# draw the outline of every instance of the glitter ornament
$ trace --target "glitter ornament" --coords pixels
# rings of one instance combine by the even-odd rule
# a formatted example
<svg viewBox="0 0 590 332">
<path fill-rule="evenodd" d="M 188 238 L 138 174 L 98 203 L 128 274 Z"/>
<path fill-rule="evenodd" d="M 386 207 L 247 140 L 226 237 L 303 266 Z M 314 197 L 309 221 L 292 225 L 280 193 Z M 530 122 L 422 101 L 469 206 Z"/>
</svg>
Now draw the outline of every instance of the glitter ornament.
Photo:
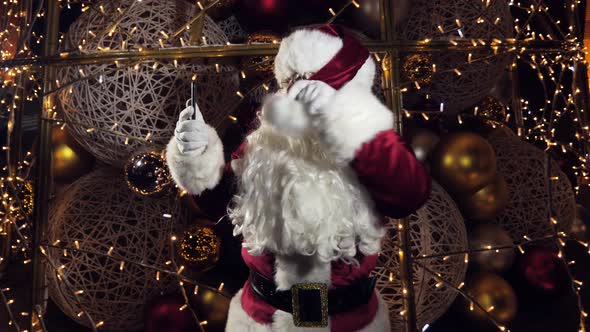
<svg viewBox="0 0 590 332">
<path fill-rule="evenodd" d="M 130 159 L 125 168 L 125 176 L 128 186 L 135 192 L 141 195 L 148 196 L 163 192 L 171 184 L 170 175 L 166 162 L 162 155 L 156 152 L 149 152 L 136 155 Z"/>
<path fill-rule="evenodd" d="M 210 269 L 218 262 L 220 255 L 221 240 L 217 236 L 212 227 L 197 226 L 189 229 L 184 232 L 182 239 L 179 245 L 179 255 L 187 265 L 203 271 Z"/>
</svg>

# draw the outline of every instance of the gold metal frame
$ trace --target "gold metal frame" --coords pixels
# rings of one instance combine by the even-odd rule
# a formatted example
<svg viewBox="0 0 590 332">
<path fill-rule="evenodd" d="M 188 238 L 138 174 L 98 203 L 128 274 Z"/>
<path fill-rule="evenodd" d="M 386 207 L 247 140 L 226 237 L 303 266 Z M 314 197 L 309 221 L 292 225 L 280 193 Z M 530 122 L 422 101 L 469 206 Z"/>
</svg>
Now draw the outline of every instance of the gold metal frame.
<svg viewBox="0 0 590 332">
<path fill-rule="evenodd" d="M 328 288 L 327 284 L 319 283 L 303 283 L 294 285 L 291 289 L 293 314 L 292 312 L 294 325 L 298 327 L 312 327 L 316 328 L 328 326 L 329 317 L 328 308 Z M 319 291 L 321 302 L 321 321 L 302 321 L 300 315 L 301 306 L 299 300 L 299 290 L 315 290 Z"/>
</svg>

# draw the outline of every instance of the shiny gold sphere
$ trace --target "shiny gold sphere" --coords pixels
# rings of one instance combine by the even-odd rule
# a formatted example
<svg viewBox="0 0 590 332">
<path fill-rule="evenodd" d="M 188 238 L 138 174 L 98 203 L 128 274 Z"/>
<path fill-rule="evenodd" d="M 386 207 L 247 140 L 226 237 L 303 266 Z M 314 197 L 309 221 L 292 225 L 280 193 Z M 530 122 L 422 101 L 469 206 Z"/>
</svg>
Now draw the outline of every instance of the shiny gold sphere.
<svg viewBox="0 0 590 332">
<path fill-rule="evenodd" d="M 515 316 L 517 312 L 517 298 L 514 291 L 508 282 L 495 274 L 487 273 L 480 273 L 467 280 L 465 288 L 466 292 L 497 321 L 504 324 L 510 322 Z M 473 308 L 473 315 L 485 321 L 488 317 L 485 312 L 474 304 L 469 303 L 467 306 Z M 466 310 L 471 311 L 468 307 Z"/>
<path fill-rule="evenodd" d="M 414 54 L 406 57 L 403 62 L 402 69 L 403 74 L 410 80 L 413 82 L 417 82 L 420 84 L 428 84 L 431 82 L 434 71 L 433 70 L 432 59 L 429 55 L 425 54 Z"/>
<path fill-rule="evenodd" d="M 441 183 L 446 190 L 456 194 L 465 194 L 474 193 L 493 181 L 496 174 L 496 159 L 494 151 L 491 145 L 484 139 L 478 135 L 471 133 L 455 133 L 444 137 L 433 153 L 431 159 L 431 167 L 433 176 Z"/>
<path fill-rule="evenodd" d="M 58 126 L 52 127 L 52 159 L 53 175 L 56 180 L 63 181 L 72 180 L 88 172 L 91 168 L 94 161 L 94 158 L 71 137 L 68 132 L 66 127 L 62 129 Z"/>
<path fill-rule="evenodd" d="M 458 199 L 459 206 L 461 207 L 461 211 L 466 218 L 478 220 L 487 220 L 495 218 L 506 206 L 508 202 L 508 187 L 503 177 L 498 174 L 493 181 L 476 192 L 470 195 L 465 196 Z"/>
<path fill-rule="evenodd" d="M 511 248 L 492 250 L 484 250 L 491 248 L 512 247 L 514 243 L 510 235 L 500 225 L 490 224 L 477 224 L 469 234 L 469 248 L 473 251 L 470 255 L 470 261 L 475 263 L 481 269 L 486 271 L 499 273 L 508 270 L 514 262 L 516 256 L 515 249 Z"/>
<path fill-rule="evenodd" d="M 186 264 L 203 271 L 213 268 L 220 258 L 221 248 L 221 241 L 214 231 L 213 228 L 204 226 L 196 226 L 184 232 L 179 247 L 179 254 Z"/>
<path fill-rule="evenodd" d="M 502 122 L 506 119 L 507 109 L 506 105 L 494 97 L 489 96 L 484 98 L 477 108 L 477 116 L 484 119 L 489 120 L 496 122 Z"/>
</svg>

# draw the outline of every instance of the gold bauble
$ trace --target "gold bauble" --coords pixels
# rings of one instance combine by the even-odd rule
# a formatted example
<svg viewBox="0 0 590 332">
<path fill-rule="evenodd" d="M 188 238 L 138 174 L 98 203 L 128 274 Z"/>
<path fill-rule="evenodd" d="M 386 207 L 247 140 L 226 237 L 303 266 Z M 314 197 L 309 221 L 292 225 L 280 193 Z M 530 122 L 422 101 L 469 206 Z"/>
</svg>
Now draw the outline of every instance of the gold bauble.
<svg viewBox="0 0 590 332">
<path fill-rule="evenodd" d="M 480 273 L 470 278 L 466 281 L 465 291 L 499 323 L 508 323 L 514 318 L 517 312 L 517 298 L 514 291 L 508 282 L 495 274 L 487 273 Z M 480 309 L 476 304 L 467 304 L 474 309 L 472 313 L 477 317 L 484 320 L 488 317 L 485 312 Z"/>
<path fill-rule="evenodd" d="M 496 122 L 502 122 L 506 119 L 507 109 L 506 105 L 494 97 L 488 96 L 481 101 L 477 108 L 477 116 L 484 119 L 489 120 Z"/>
<path fill-rule="evenodd" d="M 243 57 L 242 60 L 241 65 L 246 75 L 258 74 L 269 75 L 273 73 L 274 67 L 274 57 L 270 56 L 252 56 L 250 57 Z M 277 44 L 281 42 L 281 38 L 277 33 L 264 31 L 262 32 L 251 33 L 246 42 L 247 45 L 260 44 Z"/>
<path fill-rule="evenodd" d="M 511 247 L 514 243 L 510 235 L 500 225 L 490 224 L 477 224 L 468 235 L 469 244 L 469 248 L 472 252 L 469 257 L 471 262 L 473 262 L 481 269 L 486 271 L 499 273 L 505 271 L 511 267 L 516 256 L 515 249 Z M 492 248 L 500 248 L 502 247 L 510 247 L 504 249 L 484 250 Z"/>
<path fill-rule="evenodd" d="M 458 202 L 461 208 L 461 211 L 466 218 L 478 220 L 487 220 L 495 218 L 506 206 L 508 202 L 508 188 L 506 182 L 502 176 L 498 174 L 493 181 L 476 192 L 472 194 L 458 199 Z"/>
<path fill-rule="evenodd" d="M 403 74 L 410 80 L 413 82 L 417 82 L 420 84 L 428 84 L 432 81 L 433 71 L 432 59 L 429 55 L 423 54 L 414 54 L 406 57 L 403 62 L 402 69 Z"/>
<path fill-rule="evenodd" d="M 214 228 L 203 226 L 196 226 L 189 229 L 184 232 L 178 248 L 180 256 L 187 265 L 203 271 L 213 268 L 220 258 L 221 248 L 221 241 L 213 229 Z"/>
<path fill-rule="evenodd" d="M 456 194 L 462 194 L 475 193 L 494 180 L 496 173 L 496 160 L 494 151 L 491 145 L 484 139 L 478 135 L 471 133 L 456 133 L 445 136 L 433 152 L 431 159 L 431 166 L 433 175 L 443 186 L 447 190 Z"/>
<path fill-rule="evenodd" d="M 91 168 L 95 159 L 71 137 L 68 132 L 66 127 L 62 129 L 58 126 L 52 128 L 52 159 L 53 175 L 56 180 L 64 181 L 75 179 L 88 172 Z"/>
</svg>

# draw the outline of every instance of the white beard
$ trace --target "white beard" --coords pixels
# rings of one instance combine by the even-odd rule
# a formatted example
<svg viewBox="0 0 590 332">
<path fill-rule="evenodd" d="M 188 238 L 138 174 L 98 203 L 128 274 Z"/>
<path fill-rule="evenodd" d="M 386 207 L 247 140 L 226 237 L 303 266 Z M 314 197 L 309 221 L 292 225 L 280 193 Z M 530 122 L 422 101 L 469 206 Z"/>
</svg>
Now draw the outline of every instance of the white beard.
<svg viewBox="0 0 590 332">
<path fill-rule="evenodd" d="M 238 193 L 234 199 L 230 215 L 234 226 L 234 235 L 242 234 L 244 238 L 243 246 L 253 255 L 259 255 L 266 251 L 283 256 L 301 255 L 314 256 L 322 262 L 342 260 L 348 263 L 358 264 L 356 259 L 357 249 L 365 255 L 377 254 L 380 249 L 380 241 L 384 232 L 374 212 L 372 201 L 350 167 L 337 164 L 326 152 L 317 138 L 310 134 L 297 138 L 280 135 L 263 118 L 261 127 L 247 137 L 248 148 L 244 158 L 231 163 L 238 178 Z"/>
</svg>

